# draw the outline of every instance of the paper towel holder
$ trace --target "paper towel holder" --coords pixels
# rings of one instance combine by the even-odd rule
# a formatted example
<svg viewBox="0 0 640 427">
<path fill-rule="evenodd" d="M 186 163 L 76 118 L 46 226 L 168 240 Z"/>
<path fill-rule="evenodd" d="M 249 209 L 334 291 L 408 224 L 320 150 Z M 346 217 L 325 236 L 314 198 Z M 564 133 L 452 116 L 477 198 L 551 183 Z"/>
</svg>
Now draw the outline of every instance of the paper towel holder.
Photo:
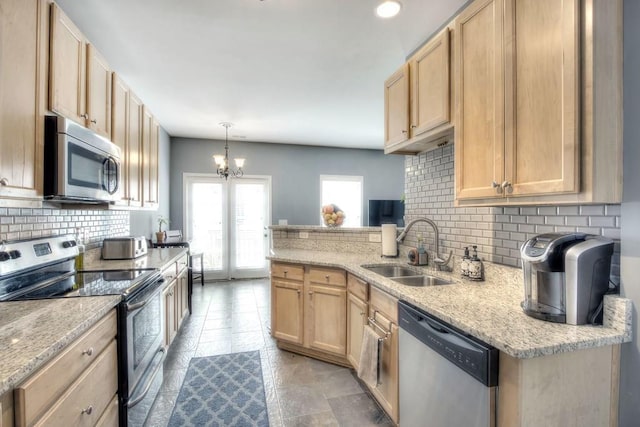
<svg viewBox="0 0 640 427">
<path fill-rule="evenodd" d="M 398 243 L 396 239 L 397 233 L 397 228 L 396 224 L 381 224 L 381 257 L 385 257 L 394 258 L 398 257 L 399 251 L 398 247 Z"/>
</svg>

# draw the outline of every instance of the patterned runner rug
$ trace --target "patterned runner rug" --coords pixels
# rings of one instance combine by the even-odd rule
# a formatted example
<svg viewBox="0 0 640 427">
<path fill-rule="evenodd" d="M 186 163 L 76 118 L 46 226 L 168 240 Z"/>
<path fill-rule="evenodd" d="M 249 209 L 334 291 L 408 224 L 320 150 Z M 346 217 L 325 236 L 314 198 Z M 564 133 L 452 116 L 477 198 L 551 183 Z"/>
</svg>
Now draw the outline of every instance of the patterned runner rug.
<svg viewBox="0 0 640 427">
<path fill-rule="evenodd" d="M 191 359 L 184 381 L 181 387 L 168 427 L 197 426 L 220 426 L 265 427 L 269 426 L 268 417 L 259 351 L 252 351 Z"/>
</svg>

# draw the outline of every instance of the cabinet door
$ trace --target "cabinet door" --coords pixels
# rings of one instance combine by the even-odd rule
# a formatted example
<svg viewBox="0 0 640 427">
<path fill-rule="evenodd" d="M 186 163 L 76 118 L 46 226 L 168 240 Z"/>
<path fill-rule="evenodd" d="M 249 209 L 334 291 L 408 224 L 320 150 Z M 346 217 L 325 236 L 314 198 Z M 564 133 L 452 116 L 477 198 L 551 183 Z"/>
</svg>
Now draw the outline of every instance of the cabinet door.
<svg viewBox="0 0 640 427">
<path fill-rule="evenodd" d="M 111 127 L 112 133 L 112 142 L 120 148 L 123 162 L 122 169 L 121 192 L 120 190 L 121 198 L 116 204 L 128 206 L 129 194 L 128 182 L 129 180 L 129 173 L 128 168 L 129 156 L 127 151 L 128 127 L 129 89 L 122 79 L 115 73 L 113 73 L 112 94 L 112 116 L 111 114 L 112 123 Z"/>
<path fill-rule="evenodd" d="M 87 103 L 88 127 L 108 139 L 111 139 L 111 110 L 112 72 L 106 61 L 92 44 L 87 44 Z"/>
<path fill-rule="evenodd" d="M 305 313 L 305 345 L 310 348 L 344 356 L 346 355 L 346 289 L 314 285 L 306 286 Z"/>
<path fill-rule="evenodd" d="M 178 328 L 177 322 L 176 303 L 176 285 L 177 281 L 173 279 L 163 292 L 165 316 L 165 333 L 164 346 L 168 347 L 176 336 Z"/>
<path fill-rule="evenodd" d="M 502 189 L 500 185 L 504 180 L 504 82 L 503 59 L 503 0 L 476 0 L 457 17 L 455 23 L 455 37 L 456 111 L 455 171 L 456 179 L 456 195 L 457 199 L 502 197 Z"/>
<path fill-rule="evenodd" d="M 142 101 L 131 91 L 129 93 L 128 116 L 128 137 L 127 160 L 128 192 L 129 206 L 139 207 L 142 206 L 142 129 L 143 107 Z"/>
<path fill-rule="evenodd" d="M 39 40 L 41 31 L 39 13 L 48 13 L 41 10 L 42 4 L 36 0 L 3 0 L 0 9 L 0 77 L 0 198 L 25 196 L 34 197 L 37 192 L 41 193 L 41 183 L 42 133 L 44 121 L 40 112 L 40 94 L 38 90 L 40 76 L 47 71 L 40 66 L 40 57 Z"/>
<path fill-rule="evenodd" d="M 407 64 L 405 64 L 385 81 L 385 92 L 384 96 L 385 102 L 385 147 L 397 144 L 408 140 L 409 136 L 409 69 Z"/>
<path fill-rule="evenodd" d="M 298 344 L 303 344 L 303 301 L 302 297 L 303 285 L 300 283 L 292 283 L 279 280 L 272 278 L 272 324 L 271 328 L 273 337 L 277 339 Z"/>
<path fill-rule="evenodd" d="M 178 330 L 189 312 L 188 305 L 188 281 L 187 272 L 188 270 L 184 269 L 179 275 L 177 281 L 176 288 L 176 292 L 178 297 L 176 301 L 176 312 L 178 316 Z"/>
<path fill-rule="evenodd" d="M 449 29 L 445 28 L 441 33 L 423 47 L 410 61 L 411 95 L 411 137 L 416 137 L 441 125 L 450 123 L 450 68 Z"/>
<path fill-rule="evenodd" d="M 158 200 L 158 125 L 150 111 L 146 108 L 143 108 L 142 131 L 142 169 L 143 207 L 153 208 L 157 208 Z"/>
<path fill-rule="evenodd" d="M 367 322 L 367 318 L 368 308 L 367 303 L 351 293 L 348 293 L 347 310 L 347 358 L 351 363 L 354 369 L 358 370 L 363 338 L 364 329 Z"/>
<path fill-rule="evenodd" d="M 55 3 L 52 4 L 51 34 L 50 43 L 51 47 L 50 68 L 50 109 L 85 126 L 87 117 L 86 110 L 86 39 L 80 31 Z"/>
<path fill-rule="evenodd" d="M 506 146 L 505 179 L 512 185 L 506 187 L 506 196 L 577 192 L 579 188 L 579 59 L 579 0 L 506 0 L 505 8 L 506 60 Z"/>
<path fill-rule="evenodd" d="M 378 324 L 390 332 L 390 333 L 384 341 L 381 348 L 380 363 L 380 373 L 376 387 L 371 390 L 384 410 L 388 413 L 394 422 L 398 423 L 399 406 L 398 395 L 399 385 L 398 380 L 399 376 L 398 371 L 398 328 L 396 324 L 377 311 L 375 318 Z M 371 317 L 375 314 L 369 313 Z"/>
</svg>

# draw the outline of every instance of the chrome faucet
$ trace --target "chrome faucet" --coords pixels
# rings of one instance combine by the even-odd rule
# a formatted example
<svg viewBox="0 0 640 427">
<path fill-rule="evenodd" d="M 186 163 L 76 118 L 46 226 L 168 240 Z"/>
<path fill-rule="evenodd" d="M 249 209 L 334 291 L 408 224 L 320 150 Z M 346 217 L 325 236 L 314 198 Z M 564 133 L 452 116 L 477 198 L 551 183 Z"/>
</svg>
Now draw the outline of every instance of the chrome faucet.
<svg viewBox="0 0 640 427">
<path fill-rule="evenodd" d="M 414 224 L 420 222 L 424 222 L 428 224 L 433 228 L 435 236 L 435 254 L 434 263 L 442 270 L 449 262 L 452 256 L 452 251 L 450 251 L 448 258 L 445 260 L 440 258 L 439 251 L 439 231 L 435 222 L 430 219 L 426 218 L 419 218 L 409 222 L 401 233 L 396 240 L 398 243 L 402 243 L 406 236 L 408 232 Z"/>
</svg>

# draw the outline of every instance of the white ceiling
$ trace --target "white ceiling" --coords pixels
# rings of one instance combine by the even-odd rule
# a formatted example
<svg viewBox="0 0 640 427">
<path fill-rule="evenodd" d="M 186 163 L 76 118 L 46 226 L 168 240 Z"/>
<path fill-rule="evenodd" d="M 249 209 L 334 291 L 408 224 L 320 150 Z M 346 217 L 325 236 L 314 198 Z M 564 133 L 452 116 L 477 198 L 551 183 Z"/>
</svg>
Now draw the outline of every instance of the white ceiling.
<svg viewBox="0 0 640 427">
<path fill-rule="evenodd" d="M 218 123 L 228 120 L 236 125 L 230 130 L 230 139 L 298 144 L 377 149 L 383 149 L 383 82 L 407 57 L 464 4 L 466 0 L 403 0 L 402 13 L 393 19 L 383 20 L 374 16 L 375 0 L 57 0 L 57 2 L 156 116 L 164 129 L 172 136 L 224 139 L 224 128 Z"/>
</svg>

